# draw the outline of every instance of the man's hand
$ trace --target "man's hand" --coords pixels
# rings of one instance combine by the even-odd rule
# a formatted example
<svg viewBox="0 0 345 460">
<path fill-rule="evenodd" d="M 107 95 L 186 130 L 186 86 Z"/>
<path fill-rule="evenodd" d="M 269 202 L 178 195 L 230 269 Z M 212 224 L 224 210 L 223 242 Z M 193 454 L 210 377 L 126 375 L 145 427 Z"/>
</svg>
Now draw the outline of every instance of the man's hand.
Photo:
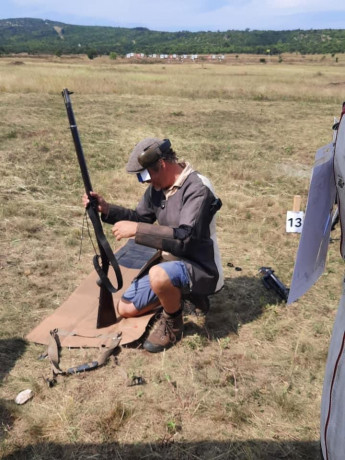
<svg viewBox="0 0 345 460">
<path fill-rule="evenodd" d="M 107 215 L 109 211 L 109 203 L 105 201 L 105 200 L 102 196 L 95 192 L 90 192 L 90 195 L 95 198 L 97 199 L 98 205 L 98 211 L 102 213 Z M 87 207 L 89 203 L 89 199 L 87 194 L 85 193 L 82 198 L 82 201 L 85 208 Z"/>
<path fill-rule="evenodd" d="M 137 222 L 129 221 L 118 221 L 112 228 L 112 232 L 115 237 L 118 241 L 122 239 L 123 238 L 129 238 L 135 236 L 137 229 L 138 224 Z"/>
</svg>

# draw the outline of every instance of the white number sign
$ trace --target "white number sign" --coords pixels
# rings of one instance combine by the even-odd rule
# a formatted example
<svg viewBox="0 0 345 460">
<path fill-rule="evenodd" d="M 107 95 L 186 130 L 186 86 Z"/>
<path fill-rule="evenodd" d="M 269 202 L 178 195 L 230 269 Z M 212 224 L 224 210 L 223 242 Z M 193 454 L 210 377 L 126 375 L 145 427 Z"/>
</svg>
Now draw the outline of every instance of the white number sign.
<svg viewBox="0 0 345 460">
<path fill-rule="evenodd" d="M 292 211 L 288 211 L 287 213 L 286 226 L 286 232 L 298 233 L 302 233 L 304 215 L 303 211 L 296 212 Z"/>
</svg>

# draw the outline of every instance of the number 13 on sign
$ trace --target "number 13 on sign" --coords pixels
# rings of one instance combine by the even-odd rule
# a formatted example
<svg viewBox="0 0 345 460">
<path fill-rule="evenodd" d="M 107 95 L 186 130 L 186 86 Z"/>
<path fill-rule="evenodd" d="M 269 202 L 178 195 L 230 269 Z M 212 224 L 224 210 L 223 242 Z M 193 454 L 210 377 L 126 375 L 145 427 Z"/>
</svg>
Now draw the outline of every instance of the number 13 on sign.
<svg viewBox="0 0 345 460">
<path fill-rule="evenodd" d="M 300 211 L 297 212 L 293 211 L 287 211 L 286 228 L 286 232 L 297 233 L 302 233 L 304 214 L 304 212 Z"/>
</svg>

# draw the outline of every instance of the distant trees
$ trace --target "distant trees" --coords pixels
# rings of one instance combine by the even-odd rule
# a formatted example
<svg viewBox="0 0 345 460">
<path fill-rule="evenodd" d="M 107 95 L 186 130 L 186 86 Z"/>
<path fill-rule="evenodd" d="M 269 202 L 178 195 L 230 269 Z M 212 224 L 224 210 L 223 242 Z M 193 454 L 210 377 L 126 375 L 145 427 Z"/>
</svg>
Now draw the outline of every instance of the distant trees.
<svg viewBox="0 0 345 460">
<path fill-rule="evenodd" d="M 99 54 L 96 49 L 92 48 L 90 49 L 88 49 L 86 53 L 89 59 L 91 60 L 93 59 Z"/>
<path fill-rule="evenodd" d="M 83 26 L 70 25 L 52 21 L 20 18 L 16 19 L 0 20 L 0 40 L 2 53 L 14 53 L 27 52 L 32 54 L 41 53 L 47 53 L 59 55 L 66 54 L 87 54 L 91 60 L 98 55 L 108 55 L 112 59 L 119 55 L 124 55 L 131 52 L 150 54 L 206 54 L 243 53 L 266 54 L 268 48 L 270 55 L 280 55 L 285 52 L 298 52 L 302 54 L 310 54 L 321 53 L 333 54 L 345 52 L 345 29 L 339 29 L 274 31 L 244 30 L 234 30 L 211 32 L 190 32 L 186 31 L 174 32 L 166 32 L 154 31 L 144 28 L 136 28 L 130 29 L 115 27 Z"/>
</svg>

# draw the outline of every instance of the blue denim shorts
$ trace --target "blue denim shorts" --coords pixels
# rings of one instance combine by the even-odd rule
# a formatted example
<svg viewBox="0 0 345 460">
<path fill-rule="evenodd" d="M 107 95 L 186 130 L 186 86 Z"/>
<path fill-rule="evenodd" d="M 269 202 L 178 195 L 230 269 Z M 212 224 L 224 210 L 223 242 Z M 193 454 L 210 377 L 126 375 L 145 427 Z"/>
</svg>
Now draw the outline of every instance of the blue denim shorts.
<svg viewBox="0 0 345 460">
<path fill-rule="evenodd" d="M 128 289 L 127 289 L 122 296 L 123 299 L 134 304 L 135 308 L 139 311 L 148 305 L 155 302 L 159 299 L 153 291 L 152 291 L 149 279 L 149 275 L 146 275 L 141 278 L 134 280 Z M 158 264 L 158 265 L 165 270 L 174 286 L 179 288 L 183 291 L 188 289 L 190 282 L 188 271 L 184 263 L 180 261 L 169 261 Z"/>
</svg>

